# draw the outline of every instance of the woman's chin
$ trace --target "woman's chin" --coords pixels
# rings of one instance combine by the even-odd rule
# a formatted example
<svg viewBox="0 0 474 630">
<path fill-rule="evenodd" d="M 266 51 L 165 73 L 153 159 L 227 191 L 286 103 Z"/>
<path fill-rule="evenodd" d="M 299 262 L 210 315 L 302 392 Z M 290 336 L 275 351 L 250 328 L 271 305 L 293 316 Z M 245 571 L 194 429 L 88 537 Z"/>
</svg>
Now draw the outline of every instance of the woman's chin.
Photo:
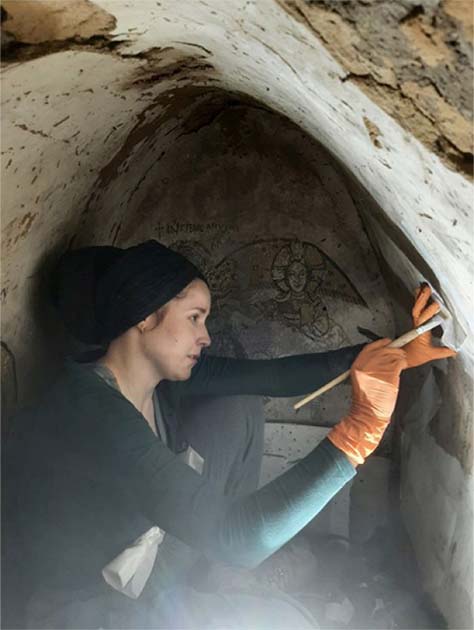
<svg viewBox="0 0 474 630">
<path fill-rule="evenodd" d="M 185 381 L 189 379 L 191 375 L 193 366 L 195 365 L 191 365 L 185 367 L 180 370 L 176 370 L 173 374 L 173 375 L 168 377 L 168 380 L 175 381 Z"/>
</svg>

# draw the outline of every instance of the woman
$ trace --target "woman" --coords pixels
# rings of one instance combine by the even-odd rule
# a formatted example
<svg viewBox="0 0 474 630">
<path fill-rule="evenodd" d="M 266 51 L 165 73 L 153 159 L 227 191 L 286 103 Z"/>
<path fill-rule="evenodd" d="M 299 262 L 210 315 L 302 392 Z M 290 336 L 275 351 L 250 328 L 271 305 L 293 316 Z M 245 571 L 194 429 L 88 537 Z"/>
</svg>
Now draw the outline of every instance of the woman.
<svg viewBox="0 0 474 630">
<path fill-rule="evenodd" d="M 252 608 L 248 599 L 216 598 L 178 587 L 199 554 L 211 561 L 253 568 L 297 534 L 355 474 L 355 469 L 376 447 L 395 407 L 401 370 L 451 352 L 432 347 L 429 335 L 402 350 L 387 348 L 389 339 L 323 354 L 310 354 L 271 360 L 234 360 L 204 355 L 211 342 L 205 325 L 212 303 L 205 277 L 188 260 L 153 240 L 131 248 L 93 247 L 67 253 L 60 262 L 55 277 L 54 299 L 66 324 L 80 341 L 100 343 L 103 349 L 98 360 L 84 364 L 70 362 L 59 380 L 35 408 L 17 419 L 7 458 L 8 478 L 14 480 L 14 491 L 7 492 L 11 513 L 16 515 L 15 530 L 23 547 L 18 563 L 30 580 L 29 625 L 36 627 L 216 627 L 249 624 L 244 611 L 252 610 L 252 626 L 260 614 L 265 627 L 310 627 L 303 614 L 290 622 L 282 608 Z M 306 394 L 352 365 L 353 402 L 349 413 L 309 455 L 276 480 L 256 490 L 262 451 L 263 415 L 255 396 L 292 396 Z M 106 568 L 144 533 L 157 526 L 166 533 L 150 578 L 136 602 L 111 587 Z M 229 417 L 221 417 L 219 403 L 207 396 L 237 396 Z M 437 306 L 425 307 L 430 295 L 426 290 L 419 297 L 413 314 L 422 319 Z M 195 469 L 183 460 L 183 454 L 191 454 Z M 195 414 L 196 396 L 204 397 Z M 241 617 L 229 620 L 230 611 Z"/>
</svg>

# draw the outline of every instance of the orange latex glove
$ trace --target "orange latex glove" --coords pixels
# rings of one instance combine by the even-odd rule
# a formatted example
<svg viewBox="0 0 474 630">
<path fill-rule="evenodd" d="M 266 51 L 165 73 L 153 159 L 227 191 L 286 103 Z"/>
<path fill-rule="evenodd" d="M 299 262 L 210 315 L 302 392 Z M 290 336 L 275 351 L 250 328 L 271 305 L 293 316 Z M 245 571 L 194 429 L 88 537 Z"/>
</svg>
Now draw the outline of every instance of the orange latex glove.
<svg viewBox="0 0 474 630">
<path fill-rule="evenodd" d="M 445 347 L 434 346 L 432 343 L 432 335 L 430 330 L 418 337 L 403 348 L 407 356 L 407 367 L 410 368 L 422 365 L 432 360 L 451 357 L 457 354 L 455 351 Z M 426 322 L 439 312 L 440 308 L 439 304 L 433 301 L 430 304 L 431 292 L 431 287 L 425 284 L 416 290 L 414 306 L 412 310 L 413 325 L 416 327 Z"/>
<path fill-rule="evenodd" d="M 374 451 L 380 441 L 385 430 L 388 425 L 396 403 L 399 387 L 400 372 L 407 367 L 406 357 L 404 350 L 386 347 L 391 343 L 391 339 L 381 339 L 364 347 L 351 367 L 352 397 L 352 403 L 349 415 L 343 418 L 328 434 L 328 439 L 339 449 L 343 451 L 354 466 L 362 464 L 367 456 Z"/>
</svg>

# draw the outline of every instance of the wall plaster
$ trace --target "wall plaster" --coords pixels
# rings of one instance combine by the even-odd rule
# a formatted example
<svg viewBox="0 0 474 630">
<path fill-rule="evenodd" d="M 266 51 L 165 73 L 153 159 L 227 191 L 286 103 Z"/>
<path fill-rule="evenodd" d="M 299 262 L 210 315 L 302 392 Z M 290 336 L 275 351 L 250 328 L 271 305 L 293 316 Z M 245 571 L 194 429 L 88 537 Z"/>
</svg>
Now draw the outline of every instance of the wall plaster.
<svg viewBox="0 0 474 630">
<path fill-rule="evenodd" d="M 191 0 L 186 3 L 113 0 L 98 0 L 94 5 L 114 18 L 116 27 L 98 47 L 77 38 L 60 51 L 26 61 L 11 59 L 3 68 L 3 129 L 2 164 L 4 171 L 2 197 L 2 337 L 12 361 L 2 360 L 2 365 L 16 365 L 19 400 L 27 400 L 45 366 L 55 358 L 50 343 L 58 326 L 40 304 L 41 269 L 70 243 L 111 242 L 121 243 L 161 233 L 156 222 L 152 228 L 141 215 L 162 202 L 164 214 L 171 213 L 179 187 L 174 179 L 173 194 L 161 179 L 163 163 L 172 175 L 172 164 L 185 178 L 192 175 L 178 149 L 208 151 L 204 139 L 221 113 L 237 103 L 253 112 L 259 108 L 264 126 L 280 113 L 333 155 L 314 171 L 333 180 L 327 187 L 308 179 L 318 192 L 339 191 L 334 213 L 358 219 L 355 207 L 367 223 L 381 224 L 385 240 L 375 243 L 383 262 L 385 250 L 392 241 L 414 262 L 421 261 L 424 269 L 434 279 L 468 337 L 445 382 L 456 408 L 440 410 L 442 431 L 407 437 L 401 463 L 406 475 L 402 488 L 404 511 L 428 588 L 452 627 L 473 627 L 469 593 L 472 582 L 472 554 L 465 552 L 472 528 L 472 313 L 472 185 L 411 136 L 351 82 L 344 81 L 346 73 L 309 30 L 272 1 L 219 3 Z M 272 235 L 274 244 L 290 226 L 296 240 L 302 239 L 304 223 L 280 209 L 281 223 Z M 369 269 L 348 266 L 347 250 L 339 252 L 341 266 L 364 286 L 371 280 Z M 396 278 L 403 290 L 392 303 L 397 327 L 403 320 L 400 304 L 412 288 L 400 272 Z M 232 249 L 232 235 L 220 233 L 210 230 L 217 254 L 225 257 Z M 442 442 L 451 425 L 464 438 L 464 452 L 456 441 L 446 448 Z M 442 502 L 457 513 L 455 526 L 440 517 Z M 332 203 L 315 199 L 305 199 L 307 213 L 313 202 L 323 216 Z M 366 249 L 366 237 L 358 230 L 346 242 Z M 194 222 L 186 194 L 180 191 L 187 224 Z M 219 223 L 212 215 L 212 202 L 205 196 L 206 224 Z M 172 243 L 174 234 L 165 235 L 170 220 L 163 219 L 161 237 Z M 267 408 L 276 418 L 287 417 L 288 409 Z M 262 171 L 269 183 L 270 160 Z M 314 160 L 324 155 L 314 146 Z M 349 341 L 359 340 L 352 328 Z M 435 507 L 432 501 L 433 490 L 439 499 Z M 294 169 L 296 181 L 305 174 Z M 249 239 L 244 230 L 237 238 Z"/>
</svg>

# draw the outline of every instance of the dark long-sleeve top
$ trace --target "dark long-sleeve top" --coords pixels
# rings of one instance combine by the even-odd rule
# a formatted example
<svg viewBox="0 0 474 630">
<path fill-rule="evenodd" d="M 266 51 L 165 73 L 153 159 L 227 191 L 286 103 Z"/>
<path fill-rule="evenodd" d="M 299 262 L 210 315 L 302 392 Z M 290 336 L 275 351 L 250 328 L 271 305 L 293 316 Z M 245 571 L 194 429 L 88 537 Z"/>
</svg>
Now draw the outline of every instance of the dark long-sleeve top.
<svg viewBox="0 0 474 630">
<path fill-rule="evenodd" d="M 325 440 L 289 471 L 248 496 L 237 498 L 223 495 L 215 486 L 181 461 L 174 451 L 179 450 L 176 438 L 169 448 L 157 438 L 142 415 L 121 393 L 108 384 L 90 368 L 71 362 L 66 367 L 62 376 L 39 405 L 17 418 L 13 436 L 9 439 L 6 457 L 7 496 L 8 507 L 17 516 L 13 526 L 22 546 L 21 558 L 33 579 L 53 588 L 79 588 L 101 581 L 101 570 L 106 564 L 152 525 L 156 525 L 212 558 L 243 566 L 256 566 L 291 538 L 312 519 L 356 472 L 342 452 Z M 171 427 L 183 397 L 191 395 L 240 395 L 293 396 L 306 394 L 349 368 L 361 345 L 327 353 L 311 354 L 268 360 L 238 360 L 207 356 L 198 361 L 188 382 L 161 382 L 159 392 L 163 415 Z"/>
</svg>

